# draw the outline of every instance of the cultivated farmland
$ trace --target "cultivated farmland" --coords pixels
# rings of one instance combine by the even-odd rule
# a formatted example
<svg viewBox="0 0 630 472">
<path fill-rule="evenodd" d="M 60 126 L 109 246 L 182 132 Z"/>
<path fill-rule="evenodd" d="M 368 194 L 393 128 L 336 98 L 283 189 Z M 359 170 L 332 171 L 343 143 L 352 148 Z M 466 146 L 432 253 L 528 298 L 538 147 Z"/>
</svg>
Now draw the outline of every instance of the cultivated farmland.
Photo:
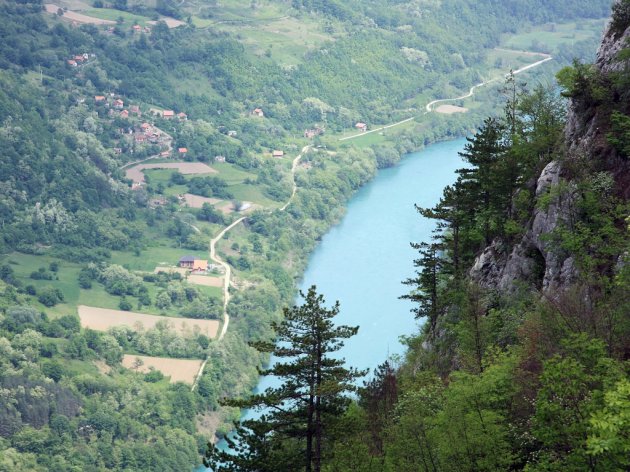
<svg viewBox="0 0 630 472">
<path fill-rule="evenodd" d="M 120 326 L 127 326 L 136 329 L 140 327 L 145 330 L 155 327 L 158 322 L 163 321 L 167 321 L 171 328 L 176 330 L 181 334 L 193 334 L 196 325 L 201 333 L 211 338 L 216 337 L 219 326 L 219 321 L 215 320 L 208 320 L 185 318 L 166 317 L 125 311 L 101 308 L 79 305 L 78 311 L 82 327 L 92 329 L 96 331 L 106 331 L 110 328 Z"/>
<path fill-rule="evenodd" d="M 146 169 L 174 169 L 183 174 L 203 174 L 216 173 L 217 171 L 211 167 L 203 163 L 197 162 L 176 162 L 172 163 L 162 163 L 140 164 L 126 170 L 126 177 L 135 182 L 144 182 L 144 175 L 143 171 Z"/>
<path fill-rule="evenodd" d="M 194 359 L 179 359 L 143 356 L 126 354 L 123 357 L 122 364 L 125 368 L 144 373 L 150 372 L 150 367 L 158 370 L 166 376 L 170 377 L 170 382 L 174 383 L 179 381 L 192 384 L 203 362 L 202 360 Z M 141 362 L 140 366 L 138 361 Z"/>
</svg>

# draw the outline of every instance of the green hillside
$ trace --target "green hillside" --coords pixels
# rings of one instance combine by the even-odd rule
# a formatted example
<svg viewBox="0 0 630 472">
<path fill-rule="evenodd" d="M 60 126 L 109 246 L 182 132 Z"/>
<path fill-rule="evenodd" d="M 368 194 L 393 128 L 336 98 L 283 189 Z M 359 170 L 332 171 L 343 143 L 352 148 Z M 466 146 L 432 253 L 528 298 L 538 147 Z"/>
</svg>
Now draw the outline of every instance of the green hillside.
<svg viewBox="0 0 630 472">
<path fill-rule="evenodd" d="M 293 300 L 296 284 L 317 241 L 342 215 L 345 202 L 381 168 L 395 164 L 402 154 L 439 139 L 468 134 L 488 114 L 501 108 L 496 84 L 454 104 L 470 109 L 467 114 L 424 113 L 428 101 L 462 95 L 478 82 L 494 79 L 546 56 L 497 49 L 529 46 L 531 32 L 556 28 L 540 40 L 551 54 L 561 53 L 559 62 L 570 61 L 562 35 L 576 23 L 585 25 L 571 42 L 576 51 L 593 51 L 596 38 L 590 33 L 608 13 L 608 1 L 371 1 L 203 1 L 165 2 L 63 0 L 56 9 L 37 1 L 0 0 L 0 393 L 0 470 L 188 470 L 197 462 L 209 436 L 226 433 L 238 417 L 238 410 L 220 405 L 224 398 L 248 394 L 255 385 L 264 358 L 248 342 L 272 339 L 271 324 Z M 121 366 L 126 354 L 208 361 L 200 376 L 187 383 L 172 383 L 159 372 Z M 158 327 L 113 327 L 106 331 L 87 329 L 78 316 L 79 305 L 163 317 Z M 208 274 L 155 273 L 161 268 L 172 270 L 184 255 L 211 262 Z M 184 318 L 216 322 L 217 335 L 168 328 Z M 401 125 L 353 139 L 360 121 L 371 130 L 406 119 Z M 228 318 L 223 311 L 225 267 L 230 267 Z M 548 62 L 536 70 L 547 78 L 561 64 Z M 208 249 L 215 238 L 217 258 L 211 261 Z M 219 238 L 221 232 L 242 217 L 247 217 Z M 315 137 L 307 137 L 304 130 L 318 130 Z"/>
</svg>

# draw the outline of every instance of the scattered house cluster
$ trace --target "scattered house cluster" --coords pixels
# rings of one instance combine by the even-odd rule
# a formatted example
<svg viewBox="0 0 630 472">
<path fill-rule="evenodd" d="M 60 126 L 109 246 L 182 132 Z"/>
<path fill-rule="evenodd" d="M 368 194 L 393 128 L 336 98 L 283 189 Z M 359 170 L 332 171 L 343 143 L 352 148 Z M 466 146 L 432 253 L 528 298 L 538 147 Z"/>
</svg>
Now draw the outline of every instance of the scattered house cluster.
<svg viewBox="0 0 630 472">
<path fill-rule="evenodd" d="M 161 144 L 168 145 L 168 137 L 157 128 L 146 122 L 143 122 L 141 125 L 136 127 L 134 131 L 134 139 L 136 143 L 141 143 L 148 142 L 154 144 Z"/>
<path fill-rule="evenodd" d="M 148 111 L 155 116 L 170 120 L 176 117 L 181 121 L 186 121 L 188 117 L 186 113 L 180 112 L 176 114 L 173 110 L 161 110 L 154 108 L 152 108 Z"/>
<path fill-rule="evenodd" d="M 137 24 L 132 26 L 132 31 L 135 33 L 142 33 L 142 32 L 146 33 L 150 33 L 151 31 L 152 30 L 148 27 L 147 26 L 143 27 Z"/>
<path fill-rule="evenodd" d="M 252 111 L 252 115 L 259 117 L 264 117 L 264 113 L 262 109 L 260 108 L 256 108 Z"/>
<path fill-rule="evenodd" d="M 316 127 L 314 128 L 305 130 L 304 135 L 304 137 L 310 139 L 320 135 L 324 134 L 324 129 L 320 127 Z"/>
<path fill-rule="evenodd" d="M 65 62 L 72 67 L 77 67 L 84 64 L 88 62 L 90 58 L 94 58 L 96 56 L 93 54 L 84 53 L 82 54 L 76 55 L 70 58 Z"/>
<path fill-rule="evenodd" d="M 355 124 L 355 128 L 361 131 L 362 132 L 366 132 L 368 127 L 367 124 L 366 124 L 362 122 L 359 122 Z"/>
<path fill-rule="evenodd" d="M 206 272 L 208 269 L 208 260 L 200 259 L 193 256 L 183 256 L 179 261 L 178 265 L 181 268 L 189 269 L 193 272 Z"/>
</svg>

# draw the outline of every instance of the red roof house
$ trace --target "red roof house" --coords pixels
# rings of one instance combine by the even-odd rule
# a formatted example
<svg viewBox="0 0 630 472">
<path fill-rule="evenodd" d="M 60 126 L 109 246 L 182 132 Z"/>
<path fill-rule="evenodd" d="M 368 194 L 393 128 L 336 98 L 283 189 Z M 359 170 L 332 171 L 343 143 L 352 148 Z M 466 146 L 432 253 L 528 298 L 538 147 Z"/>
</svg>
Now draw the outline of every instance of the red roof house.
<svg viewBox="0 0 630 472">
<path fill-rule="evenodd" d="M 168 119 L 170 119 L 174 117 L 175 115 L 174 111 L 172 110 L 164 110 L 162 114 L 163 118 Z"/>
</svg>

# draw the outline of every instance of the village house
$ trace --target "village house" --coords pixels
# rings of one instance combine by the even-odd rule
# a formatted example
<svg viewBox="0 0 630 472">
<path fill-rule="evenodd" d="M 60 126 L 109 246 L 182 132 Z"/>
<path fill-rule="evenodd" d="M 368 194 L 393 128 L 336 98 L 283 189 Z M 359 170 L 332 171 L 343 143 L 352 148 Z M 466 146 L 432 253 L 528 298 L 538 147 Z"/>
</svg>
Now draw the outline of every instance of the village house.
<svg viewBox="0 0 630 472">
<path fill-rule="evenodd" d="M 121 109 L 124 107 L 124 101 L 120 99 L 116 99 L 115 101 L 114 99 L 114 108 Z"/>
<path fill-rule="evenodd" d="M 355 128 L 363 132 L 366 132 L 367 130 L 367 124 L 360 122 L 359 122 L 355 124 Z"/>
<path fill-rule="evenodd" d="M 257 108 L 252 111 L 252 115 L 254 115 L 258 117 L 264 117 L 264 113 L 262 109 L 261 108 Z"/>
<path fill-rule="evenodd" d="M 132 28 L 134 33 L 138 33 L 141 32 L 142 29 L 141 26 L 136 24 L 135 26 L 134 24 Z"/>
<path fill-rule="evenodd" d="M 67 61 L 67 62 L 70 66 L 75 67 L 77 67 L 77 64 L 75 60 L 71 59 L 70 59 L 68 60 Z"/>
<path fill-rule="evenodd" d="M 226 161 L 226 160 L 225 156 L 217 155 L 216 157 L 215 155 L 214 161 L 220 163 L 225 163 Z"/>
<path fill-rule="evenodd" d="M 136 134 L 135 137 L 135 142 L 138 143 L 144 143 L 146 140 L 146 136 L 141 134 Z"/>
<path fill-rule="evenodd" d="M 138 105 L 131 105 L 129 109 L 130 113 L 140 116 L 141 114 L 140 109 Z"/>
<path fill-rule="evenodd" d="M 199 259 L 193 256 L 185 256 L 179 259 L 179 267 L 189 269 L 194 272 L 197 271 L 207 271 L 208 267 L 208 261 L 203 259 Z"/>
<path fill-rule="evenodd" d="M 310 139 L 316 136 L 322 135 L 324 133 L 324 129 L 320 127 L 316 127 L 314 128 L 305 130 L 304 135 L 304 137 Z"/>
<path fill-rule="evenodd" d="M 178 152 L 180 155 L 180 156 L 184 157 L 187 153 L 188 152 L 187 148 L 183 147 L 179 148 L 178 147 Z"/>
<path fill-rule="evenodd" d="M 174 111 L 172 110 L 164 110 L 162 113 L 162 117 L 165 119 L 172 119 L 175 115 Z"/>
<path fill-rule="evenodd" d="M 282 158 L 284 155 L 284 151 L 280 150 L 273 150 L 272 155 L 272 157 L 277 158 Z"/>
<path fill-rule="evenodd" d="M 181 121 L 186 121 L 187 119 L 187 114 L 182 112 L 181 112 L 177 114 L 178 119 Z"/>
<path fill-rule="evenodd" d="M 143 132 L 146 134 L 150 134 L 151 130 L 151 126 L 150 124 L 145 122 L 146 123 L 142 123 L 140 129 L 141 127 L 142 132 Z"/>
<path fill-rule="evenodd" d="M 127 119 L 129 116 L 129 112 L 126 110 L 122 110 L 119 115 L 121 117 L 119 118 Z"/>
<path fill-rule="evenodd" d="M 164 151 L 160 152 L 159 156 L 162 158 L 166 158 L 170 157 L 171 154 L 169 150 Z"/>
</svg>

